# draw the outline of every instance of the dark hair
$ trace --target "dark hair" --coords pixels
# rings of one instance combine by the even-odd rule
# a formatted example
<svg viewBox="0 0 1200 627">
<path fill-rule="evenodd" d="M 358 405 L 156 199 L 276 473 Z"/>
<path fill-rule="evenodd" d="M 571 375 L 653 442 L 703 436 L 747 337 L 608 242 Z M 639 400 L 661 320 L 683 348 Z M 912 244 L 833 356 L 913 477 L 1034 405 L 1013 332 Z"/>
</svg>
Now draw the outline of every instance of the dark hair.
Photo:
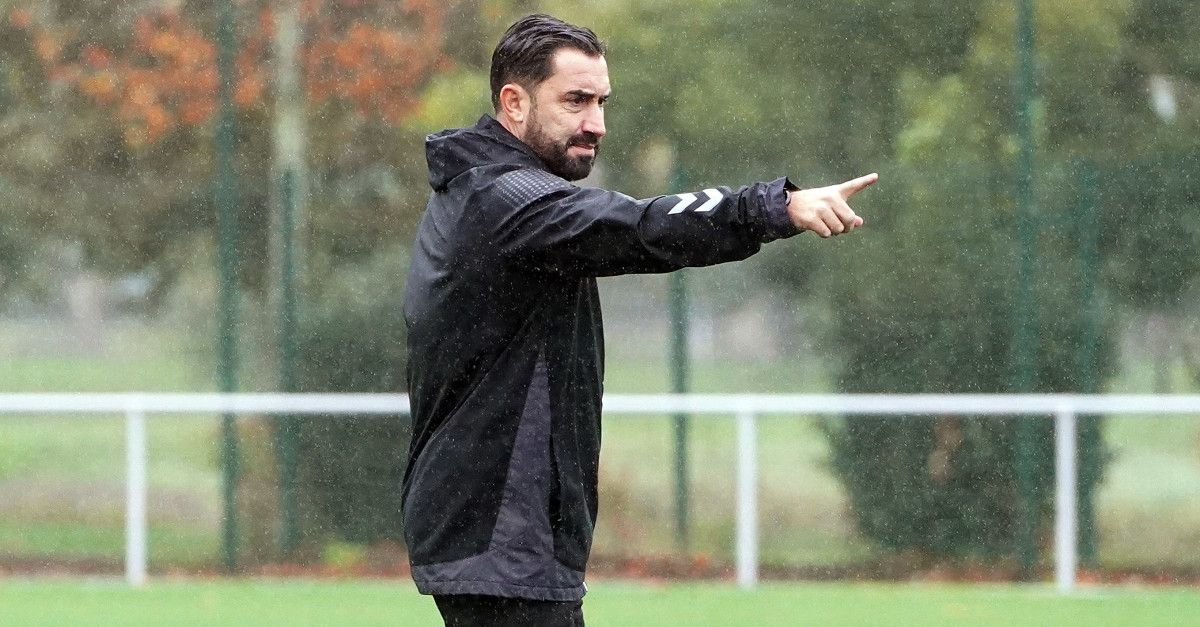
<svg viewBox="0 0 1200 627">
<path fill-rule="evenodd" d="M 509 27 L 493 52 L 490 70 L 491 99 L 495 109 L 499 110 L 499 92 L 505 84 L 515 82 L 530 90 L 550 76 L 553 70 L 551 63 L 554 53 L 561 48 L 574 48 L 592 57 L 605 55 L 605 46 L 592 30 L 572 25 L 546 14 L 533 14 L 520 19 Z"/>
</svg>

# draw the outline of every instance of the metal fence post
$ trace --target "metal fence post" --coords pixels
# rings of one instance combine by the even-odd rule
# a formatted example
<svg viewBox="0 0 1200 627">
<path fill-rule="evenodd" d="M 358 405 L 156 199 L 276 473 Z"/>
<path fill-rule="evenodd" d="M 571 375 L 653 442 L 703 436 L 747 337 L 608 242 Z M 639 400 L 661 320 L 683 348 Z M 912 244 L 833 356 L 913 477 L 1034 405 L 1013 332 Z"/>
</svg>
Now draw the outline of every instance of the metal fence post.
<svg viewBox="0 0 1200 627">
<path fill-rule="evenodd" d="M 1034 165 L 1036 140 L 1033 120 L 1036 100 L 1034 23 L 1035 19 L 1034 0 L 1017 0 L 1016 54 L 1016 86 L 1018 150 L 1016 168 L 1016 219 L 1018 251 L 1016 308 L 1014 313 L 1013 362 L 1013 392 L 1033 392 L 1036 375 L 1039 339 L 1036 321 L 1036 295 L 1033 287 L 1037 253 L 1035 169 Z M 1028 418 L 1020 418 L 1017 424 L 1016 458 L 1018 485 L 1022 507 L 1016 540 L 1022 579 L 1033 578 L 1037 557 L 1036 536 L 1038 485 L 1035 467 L 1035 424 Z"/>
<path fill-rule="evenodd" d="M 737 439 L 738 443 L 737 482 L 736 561 L 738 585 L 744 589 L 754 588 L 758 579 L 757 476 L 757 446 L 756 415 L 751 411 L 743 410 L 737 414 Z"/>
<path fill-rule="evenodd" d="M 126 411 L 126 456 L 127 466 L 126 489 L 126 546 L 125 567 L 127 583 L 132 586 L 139 586 L 145 583 L 147 570 L 147 536 L 146 503 L 147 499 L 146 444 L 145 414 L 139 405 L 130 405 Z"/>
<path fill-rule="evenodd" d="M 1076 583 L 1078 522 L 1077 513 L 1076 416 L 1073 407 L 1065 406 L 1059 409 L 1055 417 L 1056 500 L 1055 513 L 1055 553 L 1057 589 L 1063 594 L 1072 591 Z"/>
<path fill-rule="evenodd" d="M 234 393 L 237 388 L 238 357 L 237 352 L 237 316 L 240 293 L 238 278 L 239 261 L 238 256 L 239 232 L 236 158 L 236 113 L 233 100 L 236 67 L 235 4 L 232 0 L 218 0 L 217 5 L 217 53 L 219 85 L 214 157 L 215 169 L 214 201 L 217 211 L 218 318 L 218 382 L 221 393 Z M 236 567 L 236 492 L 238 455 L 235 417 L 231 412 L 222 416 L 221 462 L 223 473 L 222 561 L 226 573 L 232 574 Z"/>
<path fill-rule="evenodd" d="M 669 308 L 671 323 L 671 348 L 672 392 L 685 395 L 688 391 L 689 368 L 688 345 L 688 314 L 686 276 L 683 270 L 677 270 L 669 276 Z M 685 555 L 689 550 L 689 515 L 690 511 L 688 481 L 688 435 L 690 416 L 685 412 L 677 412 L 673 414 L 674 446 L 674 466 L 676 545 L 679 552 Z"/>
<path fill-rule="evenodd" d="M 1100 305 L 1096 288 L 1098 269 L 1100 265 L 1098 206 L 1099 191 L 1097 165 L 1090 160 L 1084 159 L 1079 166 L 1080 199 L 1075 216 L 1078 232 L 1078 255 L 1080 263 L 1080 283 L 1079 302 L 1083 303 L 1084 313 L 1081 340 L 1077 349 L 1077 369 L 1079 373 L 1080 393 L 1095 394 L 1100 391 L 1099 376 L 1095 357 L 1099 350 L 1101 322 Z M 1095 516 L 1095 495 L 1100 472 L 1100 417 L 1095 415 L 1079 417 L 1079 483 L 1079 558 L 1084 567 L 1095 567 L 1097 546 Z"/>
</svg>

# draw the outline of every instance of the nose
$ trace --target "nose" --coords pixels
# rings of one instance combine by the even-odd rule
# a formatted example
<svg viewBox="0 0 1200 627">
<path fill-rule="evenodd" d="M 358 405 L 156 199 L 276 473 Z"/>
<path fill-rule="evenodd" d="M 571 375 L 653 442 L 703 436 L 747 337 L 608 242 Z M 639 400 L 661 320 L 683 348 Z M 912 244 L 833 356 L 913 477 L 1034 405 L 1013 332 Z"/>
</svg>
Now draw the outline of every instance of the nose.
<svg viewBox="0 0 1200 627">
<path fill-rule="evenodd" d="M 606 130 L 604 120 L 604 111 L 602 107 L 598 106 L 593 106 L 588 108 L 588 113 L 584 119 L 581 130 L 593 134 L 598 138 L 602 137 L 606 134 Z"/>
</svg>

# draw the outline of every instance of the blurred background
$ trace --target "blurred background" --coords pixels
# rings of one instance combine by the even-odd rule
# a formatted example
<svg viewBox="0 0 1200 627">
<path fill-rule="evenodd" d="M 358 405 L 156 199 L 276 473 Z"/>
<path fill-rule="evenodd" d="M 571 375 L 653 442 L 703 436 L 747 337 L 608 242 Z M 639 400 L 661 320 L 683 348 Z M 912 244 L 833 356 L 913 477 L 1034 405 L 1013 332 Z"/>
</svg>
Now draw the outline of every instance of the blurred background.
<svg viewBox="0 0 1200 627">
<path fill-rule="evenodd" d="M 642 197 L 790 176 L 800 186 L 820 186 L 878 170 L 881 182 L 854 200 L 868 228 L 826 242 L 809 235 L 773 244 L 743 264 L 602 280 L 607 336 L 606 392 L 1195 392 L 1200 382 L 1200 15 L 1187 0 L 1020 0 L 800 2 L 777 0 L 140 0 L 0 0 L 0 392 L 187 391 L 404 391 L 404 332 L 400 309 L 410 242 L 428 194 L 422 138 L 490 112 L 487 73 L 492 48 L 507 25 L 539 10 L 594 29 L 607 43 L 613 91 L 601 164 L 588 182 Z M 896 419 L 794 416 L 762 418 L 759 454 L 763 569 L 768 577 L 1013 577 L 1026 550 L 1043 570 L 1049 563 L 1052 481 L 1049 425 L 963 416 Z M 409 431 L 406 417 L 280 419 L 249 415 L 232 424 L 200 415 L 151 417 L 149 430 L 151 572 L 400 572 L 405 568 L 397 498 Z M 733 560 L 734 425 L 723 417 L 607 416 L 594 573 L 653 576 L 728 576 Z M 124 437 L 121 417 L 0 415 L 0 572 L 120 572 L 124 547 Z M 1094 577 L 1180 580 L 1200 571 L 1200 423 L 1193 416 L 1085 418 L 1082 430 L 1083 559 Z M 236 435 L 236 564 L 222 548 L 224 446 Z M 1020 518 L 1025 501 L 1035 506 L 1034 547 L 1021 547 Z M 281 482 L 291 486 L 296 516 L 281 524 Z M 1023 470 L 1014 463 L 1020 441 L 1036 452 Z"/>
</svg>

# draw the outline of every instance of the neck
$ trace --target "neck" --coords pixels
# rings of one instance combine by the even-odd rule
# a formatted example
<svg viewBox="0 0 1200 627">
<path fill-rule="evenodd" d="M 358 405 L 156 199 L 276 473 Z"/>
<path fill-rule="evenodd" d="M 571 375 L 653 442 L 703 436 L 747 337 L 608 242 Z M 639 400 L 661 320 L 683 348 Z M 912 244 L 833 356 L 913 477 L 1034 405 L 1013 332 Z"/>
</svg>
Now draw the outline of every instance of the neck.
<svg viewBox="0 0 1200 627">
<path fill-rule="evenodd" d="M 515 137 L 519 139 L 523 139 L 524 129 L 524 125 L 516 122 L 506 115 L 499 113 L 494 117 L 499 123 Z"/>
</svg>

